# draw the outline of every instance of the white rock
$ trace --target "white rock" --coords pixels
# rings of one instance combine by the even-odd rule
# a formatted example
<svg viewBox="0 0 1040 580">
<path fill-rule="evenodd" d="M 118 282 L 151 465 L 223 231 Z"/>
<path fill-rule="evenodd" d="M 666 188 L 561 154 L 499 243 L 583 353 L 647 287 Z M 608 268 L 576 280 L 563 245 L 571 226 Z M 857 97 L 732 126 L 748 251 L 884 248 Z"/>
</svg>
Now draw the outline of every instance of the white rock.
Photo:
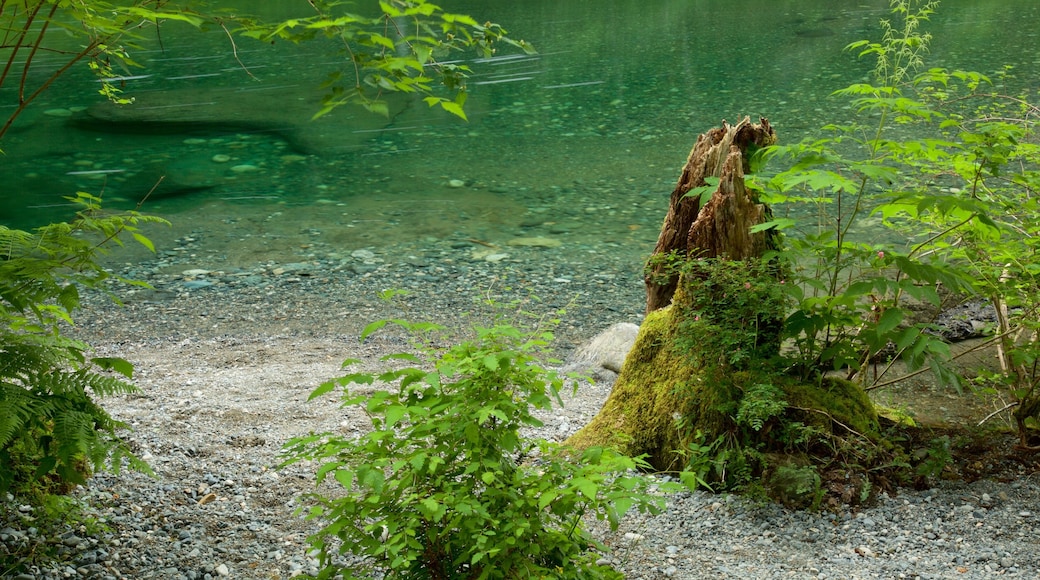
<svg viewBox="0 0 1040 580">
<path fill-rule="evenodd" d="M 231 156 L 224 154 L 214 154 L 211 160 L 216 163 L 225 163 L 231 160 Z"/>
<path fill-rule="evenodd" d="M 501 261 L 509 256 L 508 254 L 502 253 L 491 253 L 483 257 L 484 261 L 494 263 Z"/>
<path fill-rule="evenodd" d="M 236 166 L 231 167 L 231 171 L 235 173 L 244 173 L 255 172 L 261 169 L 255 165 L 247 164 L 234 165 Z"/>
<path fill-rule="evenodd" d="M 221 564 L 216 567 L 215 572 L 220 576 L 225 577 L 230 575 L 230 572 L 228 566 L 224 564 Z"/>
<path fill-rule="evenodd" d="M 190 269 L 182 272 L 182 275 L 186 277 L 195 277 L 209 275 L 210 271 L 203 269 Z"/>
<path fill-rule="evenodd" d="M 638 325 L 622 322 L 613 325 L 597 335 L 588 342 L 582 345 L 569 357 L 563 368 L 564 372 L 590 373 L 596 381 L 612 381 L 620 371 L 625 359 L 635 342 L 639 329 Z M 611 374 L 603 373 L 604 369 Z"/>
<path fill-rule="evenodd" d="M 465 186 L 465 182 L 461 180 L 457 179 L 452 179 L 447 182 L 447 186 L 451 188 L 460 188 Z"/>
</svg>

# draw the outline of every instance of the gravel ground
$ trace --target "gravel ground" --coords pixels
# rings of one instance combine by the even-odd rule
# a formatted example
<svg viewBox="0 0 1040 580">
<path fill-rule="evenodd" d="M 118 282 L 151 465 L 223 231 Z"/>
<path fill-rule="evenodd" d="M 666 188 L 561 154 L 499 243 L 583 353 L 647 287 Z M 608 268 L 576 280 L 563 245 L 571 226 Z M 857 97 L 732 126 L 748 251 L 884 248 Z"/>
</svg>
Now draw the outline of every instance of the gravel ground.
<svg viewBox="0 0 1040 580">
<path fill-rule="evenodd" d="M 306 465 L 274 470 L 282 443 L 310 431 L 354 432 L 365 423 L 329 396 L 306 404 L 308 393 L 323 380 L 336 375 L 343 358 L 359 358 L 363 368 L 377 369 L 379 356 L 407 348 L 406 337 L 390 329 L 359 345 L 357 336 L 366 323 L 389 317 L 439 321 L 463 334 L 474 318 L 488 320 L 490 310 L 479 303 L 489 297 L 546 316 L 566 306 L 555 352 L 560 358 L 615 321 L 639 322 L 643 298 L 639 269 L 627 260 L 574 260 L 561 248 L 513 247 L 503 259 L 462 240 L 424 248 L 402 246 L 378 253 L 362 249 L 345 256 L 217 271 L 192 262 L 190 249 L 195 239 L 185 238 L 181 250 L 133 266 L 125 273 L 155 286 L 130 295 L 121 311 L 101 300 L 89 300 L 76 332 L 96 346 L 100 355 L 123 356 L 135 364 L 141 394 L 105 401 L 106 409 L 135 428 L 128 441 L 156 470 L 154 479 L 137 473 L 99 474 L 78 492 L 109 528 L 104 533 L 71 528 L 46 540 L 60 544 L 67 560 L 54 568 L 13 576 L 20 580 L 69 578 L 278 579 L 315 571 L 315 561 L 308 555 L 305 539 L 314 526 L 293 514 L 301 494 L 314 486 Z M 668 497 L 668 511 L 655 517 L 631 514 L 615 533 L 592 521 L 593 530 L 612 551 L 604 557 L 630 578 L 937 578 L 1040 577 L 1040 480 L 1034 472 L 1007 481 L 945 482 L 933 489 L 881 496 L 875 505 L 841 513 L 806 513 L 723 495 L 683 493 Z M 610 391 L 607 385 L 590 385 L 549 415 L 539 436 L 561 441 L 595 415 Z M 29 507 L 16 507 L 0 523 L 0 541 L 9 546 L 40 541 Z M 376 295 L 389 287 L 411 292 L 387 302 Z"/>
</svg>

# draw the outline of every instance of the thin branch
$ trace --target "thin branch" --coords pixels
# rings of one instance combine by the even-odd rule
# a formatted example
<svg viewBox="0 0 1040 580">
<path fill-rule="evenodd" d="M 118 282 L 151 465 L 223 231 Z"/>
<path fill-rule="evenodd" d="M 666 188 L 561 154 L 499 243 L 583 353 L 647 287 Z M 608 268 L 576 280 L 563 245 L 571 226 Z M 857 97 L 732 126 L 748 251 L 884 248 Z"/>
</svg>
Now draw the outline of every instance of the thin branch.
<svg viewBox="0 0 1040 580">
<path fill-rule="evenodd" d="M 992 337 L 974 346 L 951 357 L 951 361 L 956 360 L 959 358 L 987 347 L 1000 340 L 1006 335 L 1020 330 L 1020 326 L 1015 326 L 1006 332 Z M 878 383 L 864 388 L 864 391 L 870 391 L 885 387 L 905 380 L 931 370 L 929 366 L 916 371 L 903 375 L 882 383 Z M 1039 304 L 1030 311 L 1024 314 L 1026 316 L 1033 314 L 1040 308 Z"/>
<path fill-rule="evenodd" d="M 4 136 L 16 119 L 36 98 L 62 75 L 86 56 L 98 46 L 99 42 L 95 40 L 82 51 L 76 55 L 68 62 L 50 76 L 41 86 L 22 102 L 18 106 L 5 123 L 0 129 L 0 139 Z"/>
<path fill-rule="evenodd" d="M 144 204 L 148 199 L 156 190 L 165 178 L 167 176 L 161 175 L 152 187 L 142 199 L 138 203 L 135 208 L 135 211 L 139 211 Z"/>
<path fill-rule="evenodd" d="M 991 413 L 984 418 L 978 422 L 976 426 L 979 427 L 994 417 L 1009 410 L 1010 409 L 1020 405 L 1020 402 L 1016 401 L 1014 402 L 1008 403 L 1003 407 Z"/>
<path fill-rule="evenodd" d="M 24 25 L 13 46 L 14 46 L 2 73 L 0 73 L 0 87 L 2 87 L 10 72 L 17 57 L 18 52 L 24 45 L 25 39 L 37 14 L 42 7 L 42 3 L 34 7 L 27 17 Z"/>
<path fill-rule="evenodd" d="M 58 3 L 54 3 L 43 24 L 40 31 L 37 35 L 36 40 L 23 66 L 22 74 L 19 83 L 19 102 L 24 101 L 24 93 L 29 71 L 32 65 L 33 60 L 36 55 L 49 27 L 50 22 L 58 8 Z"/>
<path fill-rule="evenodd" d="M 240 58 L 238 52 L 236 43 L 230 31 L 222 20 L 217 20 L 217 23 L 225 33 L 227 36 L 231 45 L 234 58 L 244 72 L 249 76 L 255 80 L 259 80 L 257 78 L 249 69 Z"/>
</svg>

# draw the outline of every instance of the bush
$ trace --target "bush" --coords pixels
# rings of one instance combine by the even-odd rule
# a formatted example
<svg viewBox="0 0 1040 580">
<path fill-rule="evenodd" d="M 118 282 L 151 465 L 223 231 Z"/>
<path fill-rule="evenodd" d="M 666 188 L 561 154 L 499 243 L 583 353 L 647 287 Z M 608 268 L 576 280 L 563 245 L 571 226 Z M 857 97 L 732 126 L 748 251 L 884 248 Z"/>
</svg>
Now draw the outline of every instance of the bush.
<svg viewBox="0 0 1040 580">
<path fill-rule="evenodd" d="M 126 426 L 109 415 L 93 399 L 136 390 L 130 383 L 106 371 L 112 371 L 130 379 L 133 367 L 123 359 L 87 357 L 88 345 L 62 334 L 80 300 L 79 287 L 100 287 L 110 276 L 97 261 L 107 244 L 118 243 L 120 234 L 128 233 L 150 248 L 150 242 L 136 231 L 137 223 L 156 220 L 132 212 L 102 217 L 98 199 L 83 193 L 72 200 L 83 207 L 74 221 L 43 226 L 32 233 L 0 227 L 0 421 L 0 491 L 39 498 L 42 494 L 66 492 L 73 486 L 84 482 L 91 472 L 107 464 L 118 470 L 124 458 L 135 468 L 146 469 L 116 433 Z"/>
<path fill-rule="evenodd" d="M 510 326 L 477 329 L 477 338 L 440 352 L 427 348 L 434 370 L 411 367 L 376 374 L 350 374 L 324 384 L 311 394 L 312 399 L 343 386 L 343 406 L 360 406 L 371 420 L 371 432 L 351 440 L 329 433 L 298 438 L 287 444 L 285 464 L 306 460 L 318 461 L 317 484 L 333 478 L 346 494 L 332 499 L 315 493 L 308 517 L 324 519 L 326 525 L 309 539 L 318 552 L 322 568 L 318 578 L 368 578 L 380 569 L 386 578 L 620 578 L 611 568 L 596 564 L 599 545 L 587 532 L 582 521 L 586 514 L 607 520 L 614 529 L 629 508 L 657 512 L 664 501 L 648 493 L 650 481 L 631 471 L 646 464 L 602 448 L 590 448 L 578 456 L 544 440 L 528 441 L 519 430 L 542 425 L 532 411 L 550 408 L 564 381 L 542 367 L 533 356 L 551 337 L 545 333 L 528 334 Z M 365 395 L 346 390 L 349 384 L 366 385 L 376 383 L 397 385 Z M 347 569 L 338 555 L 364 557 L 366 565 Z M 406 353 L 385 357 L 417 364 L 423 360 Z M 434 327 L 394 321 L 413 331 L 428 331 Z M 366 329 L 362 338 L 386 323 L 381 321 Z"/>
</svg>

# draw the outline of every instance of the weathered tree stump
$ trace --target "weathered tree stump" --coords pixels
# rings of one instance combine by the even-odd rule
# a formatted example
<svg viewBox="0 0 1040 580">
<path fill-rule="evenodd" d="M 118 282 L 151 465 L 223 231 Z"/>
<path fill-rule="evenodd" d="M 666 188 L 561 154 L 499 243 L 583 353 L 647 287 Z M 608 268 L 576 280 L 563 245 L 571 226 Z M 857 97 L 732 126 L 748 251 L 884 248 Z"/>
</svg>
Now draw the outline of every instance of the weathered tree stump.
<svg viewBox="0 0 1040 580">
<path fill-rule="evenodd" d="M 877 431 L 877 415 L 867 395 L 853 382 L 821 378 L 806 381 L 784 372 L 778 360 L 787 306 L 783 283 L 785 267 L 781 260 L 762 259 L 769 250 L 779 249 L 779 235 L 769 230 L 752 232 L 752 228 L 769 220 L 769 208 L 755 200 L 745 186 L 744 176 L 754 149 L 776 143 L 776 135 L 765 118 L 755 125 L 746 118 L 733 127 L 726 123 L 700 136 L 684 166 L 647 271 L 647 314 L 608 399 L 594 419 L 566 442 L 577 449 L 603 444 L 631 455 L 643 455 L 657 470 L 685 469 L 692 443 L 697 453 L 713 453 L 714 477 L 729 486 L 731 473 L 742 473 L 741 477 L 759 477 L 785 501 L 796 503 L 812 499 L 820 481 L 814 467 L 807 467 L 806 455 L 792 458 L 787 445 L 799 428 L 826 438 L 845 433 L 871 438 Z M 698 189 L 712 182 L 711 198 L 701 207 Z M 747 418 L 767 408 L 774 409 L 755 419 Z"/>
<path fill-rule="evenodd" d="M 734 127 L 723 121 L 722 126 L 701 134 L 691 151 L 670 199 L 669 209 L 664 220 L 659 238 L 649 262 L 645 278 L 647 292 L 646 313 L 668 306 L 675 292 L 678 278 L 662 258 L 671 254 L 684 258 L 707 258 L 724 257 L 731 260 L 739 260 L 761 255 L 770 246 L 772 234 L 768 231 L 751 234 L 750 227 L 766 221 L 766 207 L 753 201 L 743 182 L 750 158 L 756 149 L 774 144 L 777 136 L 767 119 L 761 118 L 759 124 L 754 124 L 746 117 Z M 690 191 L 707 185 L 709 176 L 720 180 L 708 203 L 702 209 L 699 195 L 687 196 Z"/>
</svg>

